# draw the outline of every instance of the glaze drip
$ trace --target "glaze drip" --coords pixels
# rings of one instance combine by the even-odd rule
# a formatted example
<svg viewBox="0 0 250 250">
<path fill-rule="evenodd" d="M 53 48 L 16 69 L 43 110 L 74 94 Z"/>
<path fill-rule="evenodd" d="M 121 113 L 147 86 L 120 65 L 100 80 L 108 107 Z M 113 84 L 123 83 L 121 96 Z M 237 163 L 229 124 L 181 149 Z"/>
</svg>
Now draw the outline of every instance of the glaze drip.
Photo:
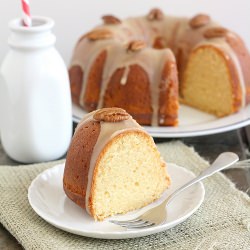
<svg viewBox="0 0 250 250">
<path fill-rule="evenodd" d="M 130 71 L 129 66 L 126 66 L 125 70 L 124 71 L 123 75 L 120 82 L 121 85 L 125 85 L 127 81 L 129 73 L 129 69 Z"/>
</svg>

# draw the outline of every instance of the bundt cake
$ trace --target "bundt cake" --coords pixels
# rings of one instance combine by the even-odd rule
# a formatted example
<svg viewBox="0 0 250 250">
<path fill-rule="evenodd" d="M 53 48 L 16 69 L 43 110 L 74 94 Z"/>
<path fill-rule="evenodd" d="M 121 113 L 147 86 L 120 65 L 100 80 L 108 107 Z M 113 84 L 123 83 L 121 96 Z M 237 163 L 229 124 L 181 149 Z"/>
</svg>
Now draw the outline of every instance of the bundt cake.
<svg viewBox="0 0 250 250">
<path fill-rule="evenodd" d="M 123 214 L 133 210 L 138 209 L 158 199 L 165 190 L 170 184 L 170 179 L 166 170 L 166 164 L 162 159 L 152 138 L 125 110 L 118 108 L 104 108 L 87 114 L 78 125 L 75 131 L 66 159 L 63 181 L 63 185 L 66 195 L 73 201 L 88 212 L 96 220 L 102 220 L 107 217 L 117 214 Z"/>
<path fill-rule="evenodd" d="M 215 23 L 208 15 L 200 14 L 190 19 L 170 16 L 165 16 L 161 10 L 153 8 L 147 16 L 131 18 L 122 20 L 110 15 L 103 17 L 103 24 L 94 29 L 80 38 L 76 45 L 69 70 L 70 81 L 73 101 L 87 111 L 91 111 L 97 108 L 117 106 L 126 109 L 141 125 L 176 125 L 178 121 L 178 112 L 179 100 L 186 104 L 218 116 L 224 116 L 236 112 L 250 102 L 250 55 L 244 43 L 239 36 Z M 178 89 L 180 96 L 178 100 Z"/>
</svg>

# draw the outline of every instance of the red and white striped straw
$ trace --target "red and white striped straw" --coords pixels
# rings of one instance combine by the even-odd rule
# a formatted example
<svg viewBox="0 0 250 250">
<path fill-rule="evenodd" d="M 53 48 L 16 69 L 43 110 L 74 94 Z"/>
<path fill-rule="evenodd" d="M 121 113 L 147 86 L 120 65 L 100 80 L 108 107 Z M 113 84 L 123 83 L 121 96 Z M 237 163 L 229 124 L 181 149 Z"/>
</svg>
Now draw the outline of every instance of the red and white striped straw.
<svg viewBox="0 0 250 250">
<path fill-rule="evenodd" d="M 22 17 L 23 25 L 27 27 L 30 27 L 32 24 L 30 12 L 30 9 L 29 0 L 21 0 L 22 6 Z"/>
</svg>

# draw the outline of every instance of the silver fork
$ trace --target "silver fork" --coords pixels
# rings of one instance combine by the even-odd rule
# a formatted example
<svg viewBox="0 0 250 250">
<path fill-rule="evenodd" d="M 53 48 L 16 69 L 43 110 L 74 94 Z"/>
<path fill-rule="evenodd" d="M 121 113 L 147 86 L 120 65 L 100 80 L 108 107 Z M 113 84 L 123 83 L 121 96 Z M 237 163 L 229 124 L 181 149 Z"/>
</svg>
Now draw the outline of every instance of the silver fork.
<svg viewBox="0 0 250 250">
<path fill-rule="evenodd" d="M 212 175 L 217 172 L 222 170 L 236 163 L 240 159 L 235 153 L 229 152 L 224 152 L 218 156 L 214 162 L 198 176 L 179 188 L 169 196 L 159 205 L 147 211 L 143 214 L 133 219 L 124 221 L 120 220 L 108 220 L 112 223 L 129 229 L 135 229 L 151 227 L 157 225 L 163 224 L 167 218 L 166 206 L 179 194 L 184 190 L 196 183 Z"/>
</svg>

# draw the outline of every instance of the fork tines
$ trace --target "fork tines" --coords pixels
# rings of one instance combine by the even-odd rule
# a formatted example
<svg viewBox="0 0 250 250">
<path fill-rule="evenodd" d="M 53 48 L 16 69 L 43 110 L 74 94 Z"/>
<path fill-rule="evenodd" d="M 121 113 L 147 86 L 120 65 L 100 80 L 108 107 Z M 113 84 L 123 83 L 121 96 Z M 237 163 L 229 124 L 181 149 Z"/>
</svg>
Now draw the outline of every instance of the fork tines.
<svg viewBox="0 0 250 250">
<path fill-rule="evenodd" d="M 149 221 L 145 221 L 141 219 L 136 219 L 134 220 L 122 221 L 110 220 L 111 223 L 124 227 L 130 229 L 137 228 L 141 228 L 150 227 L 155 225 L 156 224 Z"/>
</svg>

